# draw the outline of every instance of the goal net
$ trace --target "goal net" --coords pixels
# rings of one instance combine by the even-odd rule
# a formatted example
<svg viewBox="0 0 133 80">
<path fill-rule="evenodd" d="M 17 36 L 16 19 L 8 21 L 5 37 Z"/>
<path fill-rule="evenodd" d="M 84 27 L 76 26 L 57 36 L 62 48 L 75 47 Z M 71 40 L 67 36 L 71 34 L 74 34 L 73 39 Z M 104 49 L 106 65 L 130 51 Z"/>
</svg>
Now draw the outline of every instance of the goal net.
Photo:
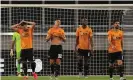
<svg viewBox="0 0 133 80">
<path fill-rule="evenodd" d="M 61 20 L 61 26 L 64 30 L 65 31 L 67 40 L 66 41 L 63 45 L 63 57 L 61 65 L 61 75 L 76 75 L 78 74 L 77 69 L 77 57 L 73 50 L 74 50 L 75 44 L 75 32 L 78 25 L 81 25 L 81 17 L 85 16 L 88 20 L 88 25 L 93 29 L 93 33 L 94 51 L 95 55 L 91 57 L 91 58 L 88 63 L 90 64 L 89 67 L 89 74 L 92 75 L 107 75 L 108 73 L 108 68 L 107 49 L 108 45 L 107 38 L 107 31 L 112 27 L 111 25 L 111 21 L 115 20 L 119 20 L 121 23 L 120 27 L 121 26 L 124 30 L 124 65 L 125 69 L 124 73 L 127 75 L 133 75 L 133 5 L 131 4 L 121 4 L 123 5 L 117 4 L 98 4 L 94 5 L 76 4 L 65 5 L 67 4 L 59 5 L 51 4 L 47 5 L 43 4 L 43 5 L 13 4 L 2 4 L 1 11 L 1 63 L 2 65 L 0 71 L 1 71 L 1 75 L 14 75 L 16 72 L 16 60 L 15 56 L 11 59 L 9 55 L 12 36 L 13 31 L 10 28 L 11 25 L 18 23 L 22 20 L 31 21 L 37 22 L 36 23 L 36 27 L 35 27 L 33 43 L 34 47 L 34 55 L 37 66 L 36 71 L 40 75 L 49 75 L 50 73 L 50 68 L 48 58 L 48 51 L 50 47 L 50 43 L 46 43 L 45 40 L 46 34 L 49 28 L 53 25 L 55 18 L 60 18 Z M 28 68 L 28 72 L 32 71 Z M 115 74 L 117 74 L 117 71 L 115 71 Z"/>
</svg>

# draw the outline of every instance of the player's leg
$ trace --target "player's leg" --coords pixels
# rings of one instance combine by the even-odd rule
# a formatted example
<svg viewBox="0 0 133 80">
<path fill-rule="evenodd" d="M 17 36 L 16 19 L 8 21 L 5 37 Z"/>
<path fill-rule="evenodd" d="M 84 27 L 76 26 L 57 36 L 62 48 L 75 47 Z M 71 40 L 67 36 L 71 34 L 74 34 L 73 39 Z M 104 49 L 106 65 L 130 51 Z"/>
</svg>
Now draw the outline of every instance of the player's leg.
<svg viewBox="0 0 133 80">
<path fill-rule="evenodd" d="M 28 78 L 27 71 L 27 56 L 26 51 L 27 50 L 23 49 L 21 51 L 21 59 L 20 60 L 22 64 L 22 68 L 24 73 L 24 78 Z"/>
<path fill-rule="evenodd" d="M 80 76 L 82 72 L 83 62 L 82 50 L 78 49 L 78 54 L 77 58 L 78 62 L 78 70 Z"/>
<path fill-rule="evenodd" d="M 84 59 L 84 76 L 87 77 L 88 73 L 88 61 L 89 57 L 84 57 L 83 61 Z"/>
<path fill-rule="evenodd" d="M 108 54 L 109 64 L 109 71 L 108 69 L 109 72 L 110 80 L 114 80 L 113 77 L 114 68 L 115 58 L 115 53 L 110 53 Z"/>
<path fill-rule="evenodd" d="M 88 60 L 90 57 L 90 53 L 91 55 L 90 51 L 86 50 L 84 50 L 84 54 L 83 52 L 84 56 L 84 59 L 83 57 L 84 63 L 84 76 L 87 77 L 88 73 Z"/>
<path fill-rule="evenodd" d="M 123 76 L 124 70 L 124 68 L 122 60 L 117 60 L 118 70 L 118 71 L 120 75 L 120 80 L 124 80 Z"/>
<path fill-rule="evenodd" d="M 17 68 L 17 75 L 20 76 L 21 76 L 20 69 L 21 69 L 20 66 L 20 57 L 21 51 L 19 52 L 17 52 L 16 56 L 17 54 L 17 63 L 18 61 Z"/>
<path fill-rule="evenodd" d="M 51 76 L 53 76 L 55 71 L 55 60 L 54 59 L 50 59 L 50 63 L 51 71 Z"/>
<path fill-rule="evenodd" d="M 117 54 L 117 61 L 118 69 L 120 76 L 120 80 L 125 80 L 125 78 L 123 78 L 124 71 L 123 60 L 122 62 L 123 58 L 122 54 L 123 53 L 119 52 Z"/>
<path fill-rule="evenodd" d="M 56 51 L 55 55 L 56 53 L 55 59 L 56 57 L 56 62 L 55 71 L 56 69 L 55 73 L 55 77 L 57 77 L 60 73 L 60 67 L 62 55 L 62 46 L 61 45 L 57 45 L 55 49 Z"/>
<path fill-rule="evenodd" d="M 79 78 L 82 77 L 83 72 L 82 74 L 83 68 L 83 51 L 80 49 L 78 49 L 78 54 L 77 58 L 78 62 L 78 66 Z"/>
<path fill-rule="evenodd" d="M 56 60 L 55 51 L 56 53 L 55 45 L 51 45 L 50 48 L 49 52 L 48 53 L 50 61 L 51 72 L 51 76 L 54 76 L 55 70 L 55 58 Z"/>
<path fill-rule="evenodd" d="M 28 61 L 29 61 L 31 65 L 32 73 L 33 76 L 36 80 L 38 78 L 37 74 L 35 72 L 36 64 L 33 58 L 34 57 L 33 54 L 33 48 L 27 50 L 28 54 Z"/>
<path fill-rule="evenodd" d="M 57 77 L 60 73 L 60 69 L 61 59 L 59 57 L 57 60 L 56 58 L 56 62 L 55 69 L 56 69 L 55 73 L 55 77 Z"/>
</svg>

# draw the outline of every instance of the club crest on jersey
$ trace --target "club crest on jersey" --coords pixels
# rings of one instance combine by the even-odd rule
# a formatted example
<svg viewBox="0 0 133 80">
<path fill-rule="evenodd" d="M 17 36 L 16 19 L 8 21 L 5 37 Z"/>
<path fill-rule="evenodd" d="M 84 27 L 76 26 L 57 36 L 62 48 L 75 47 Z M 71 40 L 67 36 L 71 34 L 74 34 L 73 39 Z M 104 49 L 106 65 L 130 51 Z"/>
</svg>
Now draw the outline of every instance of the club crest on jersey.
<svg viewBox="0 0 133 80">
<path fill-rule="evenodd" d="M 23 32 L 22 35 L 24 37 L 29 37 L 29 33 L 27 32 Z"/>
<path fill-rule="evenodd" d="M 84 32 L 80 31 L 80 34 L 81 36 L 89 34 L 87 33 L 89 32 Z"/>
<path fill-rule="evenodd" d="M 113 39 L 116 40 L 120 39 L 120 37 L 118 36 L 114 36 Z"/>
</svg>

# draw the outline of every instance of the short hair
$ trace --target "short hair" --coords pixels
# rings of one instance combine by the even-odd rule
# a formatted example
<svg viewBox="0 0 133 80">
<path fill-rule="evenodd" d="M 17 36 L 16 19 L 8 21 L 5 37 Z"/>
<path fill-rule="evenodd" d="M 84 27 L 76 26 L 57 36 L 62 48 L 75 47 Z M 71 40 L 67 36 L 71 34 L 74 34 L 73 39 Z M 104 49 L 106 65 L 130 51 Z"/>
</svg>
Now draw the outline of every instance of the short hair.
<svg viewBox="0 0 133 80">
<path fill-rule="evenodd" d="M 61 20 L 58 18 L 56 18 L 55 21 L 57 20 Z"/>
<path fill-rule="evenodd" d="M 119 20 L 114 20 L 112 23 L 113 26 L 116 22 L 121 22 Z"/>
<path fill-rule="evenodd" d="M 84 16 L 82 17 L 80 18 L 82 19 L 88 19 Z"/>
<path fill-rule="evenodd" d="M 28 24 L 26 22 L 22 22 L 20 25 L 23 26 Z"/>
</svg>

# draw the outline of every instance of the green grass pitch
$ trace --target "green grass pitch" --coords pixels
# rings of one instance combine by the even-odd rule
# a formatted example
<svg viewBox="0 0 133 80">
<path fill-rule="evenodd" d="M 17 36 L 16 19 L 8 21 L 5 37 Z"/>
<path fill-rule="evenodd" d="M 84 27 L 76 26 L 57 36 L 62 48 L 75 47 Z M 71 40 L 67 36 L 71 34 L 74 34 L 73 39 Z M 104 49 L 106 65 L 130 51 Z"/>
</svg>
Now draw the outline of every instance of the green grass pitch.
<svg viewBox="0 0 133 80">
<path fill-rule="evenodd" d="M 85 78 L 83 77 L 79 79 L 78 78 L 77 76 L 61 76 L 57 78 L 59 79 L 57 80 L 109 80 L 109 77 L 107 76 L 88 76 L 88 78 Z M 24 80 L 23 77 L 11 76 L 3 76 L 2 75 L 1 80 Z M 49 76 L 39 76 L 37 80 L 50 80 Z M 133 80 L 133 76 L 126 76 L 126 80 Z M 120 80 L 119 77 L 120 76 L 114 76 L 114 80 Z M 26 80 L 34 80 L 33 77 L 30 77 Z"/>
</svg>

